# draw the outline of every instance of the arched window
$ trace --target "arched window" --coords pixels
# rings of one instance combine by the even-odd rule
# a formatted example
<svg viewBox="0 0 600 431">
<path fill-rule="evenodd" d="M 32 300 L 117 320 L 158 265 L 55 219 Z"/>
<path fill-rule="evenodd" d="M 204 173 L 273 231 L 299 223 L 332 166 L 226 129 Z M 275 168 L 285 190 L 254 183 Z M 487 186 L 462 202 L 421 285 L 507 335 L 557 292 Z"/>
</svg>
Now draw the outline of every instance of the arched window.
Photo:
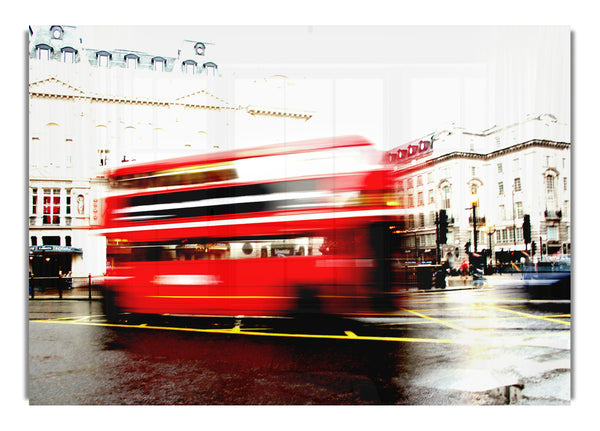
<svg viewBox="0 0 600 431">
<path fill-rule="evenodd" d="M 126 67 L 129 69 L 136 69 L 139 62 L 140 57 L 138 55 L 134 54 L 126 54 L 124 57 L 126 63 Z"/>
<path fill-rule="evenodd" d="M 195 74 L 197 65 L 197 62 L 193 60 L 185 60 L 182 64 L 182 71 L 187 74 Z"/>
<path fill-rule="evenodd" d="M 50 55 L 53 51 L 52 47 L 46 44 L 39 44 L 37 45 L 36 46 L 36 55 L 37 59 L 42 60 L 49 60 L 50 56 Z"/>
<path fill-rule="evenodd" d="M 203 64 L 203 69 L 207 74 L 212 76 L 216 75 L 217 71 L 217 66 L 215 63 L 211 62 L 208 62 Z"/>
<path fill-rule="evenodd" d="M 450 209 L 451 207 L 451 188 L 450 184 L 446 183 L 444 183 L 441 187 L 441 208 L 444 209 Z"/>
<path fill-rule="evenodd" d="M 65 47 L 61 49 L 62 55 L 62 62 L 70 64 L 75 63 L 76 53 L 77 55 L 77 50 L 71 47 Z"/>
<path fill-rule="evenodd" d="M 551 173 L 547 173 L 545 176 L 545 188 L 546 200 L 547 208 L 555 209 L 557 201 L 557 197 L 556 176 Z"/>
<path fill-rule="evenodd" d="M 106 51 L 98 51 L 96 55 L 97 59 L 97 63 L 98 67 L 107 67 L 109 66 L 109 62 L 112 58 L 112 54 Z"/>
<path fill-rule="evenodd" d="M 154 71 L 159 72 L 164 72 L 166 69 L 166 59 L 162 57 L 155 57 L 151 60 L 153 67 Z"/>
</svg>

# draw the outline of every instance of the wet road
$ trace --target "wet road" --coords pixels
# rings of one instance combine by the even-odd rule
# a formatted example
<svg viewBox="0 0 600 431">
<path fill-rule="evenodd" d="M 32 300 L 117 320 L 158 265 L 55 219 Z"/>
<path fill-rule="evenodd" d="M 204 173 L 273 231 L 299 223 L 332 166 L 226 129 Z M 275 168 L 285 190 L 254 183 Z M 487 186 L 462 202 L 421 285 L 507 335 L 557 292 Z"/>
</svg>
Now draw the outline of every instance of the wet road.
<svg viewBox="0 0 600 431">
<path fill-rule="evenodd" d="M 297 404 L 342 405 L 387 404 L 431 405 L 498 404 L 569 404 L 570 395 L 570 301 L 532 301 L 517 288 L 497 287 L 470 290 L 415 292 L 404 295 L 400 310 L 383 316 L 307 323 L 277 319 L 137 319 L 121 325 L 107 325 L 98 302 L 78 301 L 29 301 L 29 380 L 28 395 L 30 404 L 102 404 L 293 405 Z"/>
</svg>

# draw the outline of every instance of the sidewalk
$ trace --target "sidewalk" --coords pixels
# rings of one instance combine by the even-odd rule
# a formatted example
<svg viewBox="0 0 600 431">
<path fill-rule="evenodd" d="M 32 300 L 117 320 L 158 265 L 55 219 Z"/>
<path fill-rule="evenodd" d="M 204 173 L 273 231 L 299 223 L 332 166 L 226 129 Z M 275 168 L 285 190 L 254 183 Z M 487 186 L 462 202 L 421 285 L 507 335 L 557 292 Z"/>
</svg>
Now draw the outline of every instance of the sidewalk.
<svg viewBox="0 0 600 431">
<path fill-rule="evenodd" d="M 472 274 L 466 277 L 456 276 L 450 276 L 446 277 L 446 290 L 451 290 L 472 289 L 486 287 L 511 286 L 511 285 L 518 286 L 523 286 L 523 277 L 521 273 L 509 273 L 505 274 L 499 274 L 485 275 L 482 282 L 475 283 Z M 417 288 L 417 286 L 412 286 L 407 290 L 423 290 Z M 441 290 L 432 285 L 431 289 L 427 290 Z"/>
<path fill-rule="evenodd" d="M 74 300 L 72 299 L 87 300 L 91 299 L 94 300 L 102 298 L 102 292 L 99 286 L 92 286 L 91 289 L 86 286 L 84 287 L 77 287 L 60 291 L 57 289 L 47 289 L 43 291 L 35 291 L 33 299 L 29 294 L 29 300 L 46 299 L 65 299 Z"/>
</svg>

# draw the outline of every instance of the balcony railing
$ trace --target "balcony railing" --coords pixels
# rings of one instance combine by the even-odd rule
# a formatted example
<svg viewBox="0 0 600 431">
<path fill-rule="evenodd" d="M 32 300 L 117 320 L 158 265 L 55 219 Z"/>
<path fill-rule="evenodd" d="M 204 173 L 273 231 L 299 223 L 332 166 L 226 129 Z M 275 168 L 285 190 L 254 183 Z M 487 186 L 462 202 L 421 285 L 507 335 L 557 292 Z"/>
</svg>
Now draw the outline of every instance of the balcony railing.
<svg viewBox="0 0 600 431">
<path fill-rule="evenodd" d="M 544 212 L 544 217 L 548 220 L 560 220 L 562 217 L 562 211 L 560 210 L 547 210 L 547 208 Z"/>
</svg>

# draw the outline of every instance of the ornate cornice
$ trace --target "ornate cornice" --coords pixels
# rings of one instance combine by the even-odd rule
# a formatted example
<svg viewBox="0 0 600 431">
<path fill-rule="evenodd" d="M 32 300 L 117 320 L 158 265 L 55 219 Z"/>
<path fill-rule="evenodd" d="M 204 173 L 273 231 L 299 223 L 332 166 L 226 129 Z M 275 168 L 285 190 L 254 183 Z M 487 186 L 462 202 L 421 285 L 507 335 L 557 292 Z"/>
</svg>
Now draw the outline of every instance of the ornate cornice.
<svg viewBox="0 0 600 431">
<path fill-rule="evenodd" d="M 76 87 L 53 77 L 34 82 L 29 85 L 29 98 L 81 101 L 86 101 L 90 103 L 102 103 L 128 105 L 166 107 L 164 108 L 179 107 L 186 109 L 217 111 L 230 111 L 245 112 L 253 116 L 264 116 L 297 119 L 307 121 L 313 117 L 313 113 L 281 109 L 251 106 L 230 106 L 228 102 L 204 90 L 200 90 L 190 94 L 171 100 L 115 95 L 88 94 Z M 207 99 L 200 102 L 193 101 L 198 97 Z"/>
<path fill-rule="evenodd" d="M 466 152 L 453 152 L 434 158 L 429 159 L 415 165 L 404 167 L 398 167 L 396 171 L 402 171 L 405 169 L 411 171 L 422 170 L 453 159 L 466 159 L 488 161 L 498 157 L 532 148 L 552 148 L 562 150 L 570 149 L 571 143 L 559 142 L 547 140 L 534 139 L 529 141 L 517 144 L 498 150 L 486 154 Z"/>
</svg>

